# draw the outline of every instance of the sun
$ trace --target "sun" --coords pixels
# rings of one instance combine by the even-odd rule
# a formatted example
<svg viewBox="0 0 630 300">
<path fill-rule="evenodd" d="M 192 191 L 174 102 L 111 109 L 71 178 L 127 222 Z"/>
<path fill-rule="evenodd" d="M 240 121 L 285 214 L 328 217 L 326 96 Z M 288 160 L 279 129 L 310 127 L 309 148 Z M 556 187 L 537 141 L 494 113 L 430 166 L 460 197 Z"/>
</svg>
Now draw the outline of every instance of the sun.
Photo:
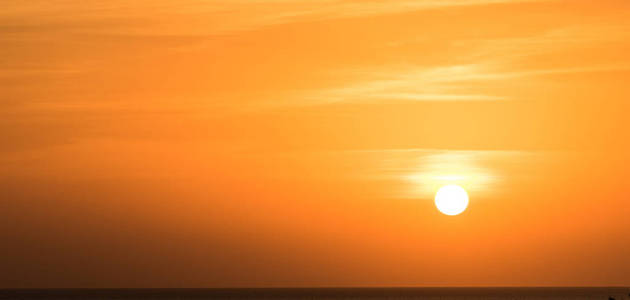
<svg viewBox="0 0 630 300">
<path fill-rule="evenodd" d="M 447 185 L 440 188 L 437 192 L 435 196 L 435 203 L 438 210 L 444 214 L 453 216 L 461 213 L 467 208 L 469 200 L 468 195 L 464 188 L 460 186 L 456 185 Z"/>
</svg>

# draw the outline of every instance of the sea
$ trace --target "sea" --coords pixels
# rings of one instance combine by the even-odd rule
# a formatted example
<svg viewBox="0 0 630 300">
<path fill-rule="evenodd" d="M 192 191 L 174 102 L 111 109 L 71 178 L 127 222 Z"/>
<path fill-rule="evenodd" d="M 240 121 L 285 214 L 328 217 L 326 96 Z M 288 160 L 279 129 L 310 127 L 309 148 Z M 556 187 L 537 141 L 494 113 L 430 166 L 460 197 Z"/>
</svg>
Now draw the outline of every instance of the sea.
<svg viewBox="0 0 630 300">
<path fill-rule="evenodd" d="M 511 287 L 465 288 L 460 288 L 242 288 L 220 289 L 0 289 L 0 299 L 126 299 L 262 299 L 307 299 L 311 300 L 326 299 L 344 300 L 357 299 L 389 299 L 393 300 L 414 299 L 439 299 L 443 300 L 454 299 L 544 299 L 548 300 L 557 299 L 597 299 L 612 300 L 625 299 L 630 300 L 630 287 Z"/>
</svg>

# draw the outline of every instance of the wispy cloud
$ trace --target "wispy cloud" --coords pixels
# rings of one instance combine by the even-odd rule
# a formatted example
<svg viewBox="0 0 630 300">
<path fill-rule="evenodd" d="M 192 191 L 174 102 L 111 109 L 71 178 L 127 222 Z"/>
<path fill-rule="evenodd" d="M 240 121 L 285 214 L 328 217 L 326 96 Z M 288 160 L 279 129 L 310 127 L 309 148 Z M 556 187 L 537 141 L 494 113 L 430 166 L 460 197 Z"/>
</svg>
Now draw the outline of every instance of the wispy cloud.
<svg viewBox="0 0 630 300">
<path fill-rule="evenodd" d="M 493 73 L 484 66 L 471 64 L 472 65 L 463 65 L 432 67 L 425 67 L 419 66 L 415 68 L 395 69 L 363 72 L 364 80 L 342 87 L 316 92 L 309 97 L 311 101 L 324 103 L 380 101 L 387 100 L 394 101 L 398 100 L 409 101 L 492 100 L 503 100 L 503 96 L 486 94 L 481 92 L 475 93 L 475 89 L 470 85 L 475 82 L 500 79 L 502 78 L 501 74 Z"/>
<path fill-rule="evenodd" d="M 451 7 L 527 2 L 539 2 L 544 0 L 400 0 L 383 2 L 375 1 L 319 0 L 244 0 L 228 1 L 220 0 L 202 1 L 192 0 L 180 1 L 166 0 L 146 2 L 133 2 L 117 0 L 111 1 L 72 2 L 57 0 L 47 1 L 37 0 L 28 2 L 12 0 L 4 3 L 0 18 L 21 24 L 32 24 L 70 22 L 93 23 L 98 20 L 134 20 L 138 22 L 133 28 L 125 27 L 125 33 L 178 33 L 218 34 L 244 30 L 250 30 L 262 27 L 288 23 L 343 18 L 369 16 Z M 110 26 L 99 29 L 107 31 L 116 30 Z"/>
<path fill-rule="evenodd" d="M 388 71 L 378 70 L 362 73 L 364 79 L 343 87 L 316 91 L 304 97 L 304 104 L 361 103 L 367 103 L 377 101 L 486 101 L 511 100 L 510 96 L 491 91 L 488 87 L 502 81 L 516 80 L 544 75 L 580 73 L 620 70 L 630 70 L 630 64 L 612 65 L 607 65 L 561 68 L 518 70 L 501 69 L 497 63 L 446 66 L 430 68 L 419 66 L 415 69 L 411 67 L 405 70 L 392 69 Z"/>
<path fill-rule="evenodd" d="M 340 71 L 348 77 L 355 79 L 343 86 L 314 91 L 304 97 L 307 104 L 352 103 L 366 103 L 378 101 L 481 101 L 516 100 L 515 95 L 493 87 L 509 84 L 528 84 L 530 88 L 538 86 L 543 82 L 539 77 L 544 76 L 630 70 L 630 61 L 610 58 L 604 55 L 590 55 L 588 60 L 573 60 L 564 58 L 567 54 L 580 53 L 592 53 L 601 47 L 610 48 L 610 44 L 623 43 L 630 37 L 629 27 L 600 24 L 582 25 L 581 30 L 574 26 L 551 29 L 535 35 L 517 37 L 465 39 L 453 41 L 452 45 L 459 48 L 458 58 L 462 63 L 430 66 L 419 64 L 380 66 L 370 69 L 366 67 Z"/>
<path fill-rule="evenodd" d="M 569 51 L 577 49 L 592 48 L 604 45 L 609 47 L 611 43 L 626 42 L 630 36 L 629 25 L 611 25 L 604 22 L 599 23 L 563 26 L 550 29 L 540 34 L 525 36 L 511 37 L 496 39 L 464 40 L 458 42 L 459 45 L 473 46 L 474 51 L 470 53 L 470 58 L 483 58 L 491 56 L 497 59 L 503 58 L 512 60 L 527 57 L 552 53 L 565 53 Z"/>
</svg>

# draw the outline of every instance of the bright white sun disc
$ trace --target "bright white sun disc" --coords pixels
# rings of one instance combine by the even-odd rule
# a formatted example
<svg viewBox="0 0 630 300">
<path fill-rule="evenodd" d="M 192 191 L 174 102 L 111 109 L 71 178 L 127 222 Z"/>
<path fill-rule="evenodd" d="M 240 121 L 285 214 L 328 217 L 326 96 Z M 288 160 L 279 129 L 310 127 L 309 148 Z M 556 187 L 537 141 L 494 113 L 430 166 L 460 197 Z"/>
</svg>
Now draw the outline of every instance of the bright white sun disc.
<svg viewBox="0 0 630 300">
<path fill-rule="evenodd" d="M 438 210 L 444 214 L 453 216 L 461 213 L 467 208 L 469 200 L 467 192 L 461 187 L 457 185 L 447 185 L 440 188 L 437 192 L 435 196 L 435 203 Z"/>
</svg>

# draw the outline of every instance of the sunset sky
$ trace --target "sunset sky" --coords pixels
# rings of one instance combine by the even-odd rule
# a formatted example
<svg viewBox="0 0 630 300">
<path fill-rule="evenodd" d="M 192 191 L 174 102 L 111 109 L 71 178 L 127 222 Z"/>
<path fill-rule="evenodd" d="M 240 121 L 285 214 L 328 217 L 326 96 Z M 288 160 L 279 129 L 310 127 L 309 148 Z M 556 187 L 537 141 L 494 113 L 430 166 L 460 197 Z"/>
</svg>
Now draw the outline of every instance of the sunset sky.
<svg viewBox="0 0 630 300">
<path fill-rule="evenodd" d="M 302 287 L 345 286 L 630 286 L 630 0 L 395 0 L 387 1 L 311 0 L 1 0 L 0 23 L 0 288 L 55 287 Z M 456 183 L 467 190 L 470 200 L 468 209 L 457 217 L 440 214 L 432 200 L 439 186 Z"/>
</svg>

